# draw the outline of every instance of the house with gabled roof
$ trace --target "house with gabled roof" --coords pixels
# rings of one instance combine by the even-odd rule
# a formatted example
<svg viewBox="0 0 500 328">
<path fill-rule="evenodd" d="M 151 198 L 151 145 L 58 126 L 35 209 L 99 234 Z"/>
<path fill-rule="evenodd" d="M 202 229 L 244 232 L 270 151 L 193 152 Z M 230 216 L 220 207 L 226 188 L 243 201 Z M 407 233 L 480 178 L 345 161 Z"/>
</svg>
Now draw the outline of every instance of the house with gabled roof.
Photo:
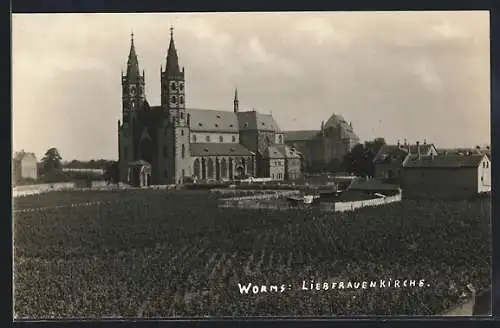
<svg viewBox="0 0 500 328">
<path fill-rule="evenodd" d="M 23 180 L 36 180 L 38 177 L 38 167 L 36 155 L 32 153 L 23 150 L 15 153 L 12 159 L 12 164 L 13 182 L 17 182 Z"/>
<path fill-rule="evenodd" d="M 403 164 L 402 187 L 405 195 L 410 196 L 441 197 L 458 197 L 475 195 L 491 191 L 491 162 L 488 156 L 485 154 L 470 153 L 462 155 L 432 156 L 411 156 L 407 158 Z"/>
<path fill-rule="evenodd" d="M 419 155 L 426 156 L 437 155 L 437 150 L 434 144 L 430 144 L 425 141 L 421 144 L 418 140 L 415 144 L 409 144 L 405 141 L 402 145 L 399 141 L 396 145 L 383 145 L 376 154 L 373 160 L 375 174 L 374 175 L 375 179 L 388 180 L 398 180 L 400 176 L 403 167 L 403 163 L 410 155 Z"/>
</svg>

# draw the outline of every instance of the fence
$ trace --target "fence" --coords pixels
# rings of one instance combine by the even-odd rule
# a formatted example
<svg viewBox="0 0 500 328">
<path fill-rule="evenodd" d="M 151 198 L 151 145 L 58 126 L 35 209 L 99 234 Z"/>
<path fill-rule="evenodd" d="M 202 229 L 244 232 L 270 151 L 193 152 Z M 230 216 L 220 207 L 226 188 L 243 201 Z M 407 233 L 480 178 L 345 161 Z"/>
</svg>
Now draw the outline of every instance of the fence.
<svg viewBox="0 0 500 328">
<path fill-rule="evenodd" d="M 398 195 L 381 198 L 367 200 L 347 202 L 339 202 L 335 203 L 335 211 L 340 212 L 349 211 L 364 207 L 373 206 L 378 206 L 395 202 L 398 202 L 402 200 L 402 195 L 400 192 Z"/>
<path fill-rule="evenodd" d="M 260 200 L 276 200 L 288 196 L 300 194 L 300 192 L 296 190 L 297 191 L 281 192 L 276 192 L 269 194 L 254 195 L 221 199 L 221 203 L 218 207 L 229 208 L 256 209 L 262 210 L 264 209 L 275 210 L 294 210 L 302 208 L 312 208 L 303 204 L 298 204 L 292 205 L 286 202 L 257 202 Z M 340 212 L 351 211 L 359 208 L 371 206 L 378 206 L 401 201 L 402 199 L 402 195 L 400 192 L 398 195 L 381 198 L 366 200 L 347 202 L 330 202 L 320 203 L 318 210 L 325 212 Z"/>
<path fill-rule="evenodd" d="M 267 200 L 276 199 L 293 195 L 296 195 L 300 193 L 298 190 L 293 190 L 289 191 L 270 191 L 265 193 L 259 194 L 250 195 L 246 196 L 234 197 L 229 198 L 221 199 L 221 201 L 234 201 L 244 201 L 261 200 L 265 199 Z"/>
<path fill-rule="evenodd" d="M 43 193 L 51 191 L 63 190 L 70 189 L 74 188 L 74 183 L 70 182 L 68 183 L 64 183 L 42 184 L 32 185 L 18 186 L 14 187 L 12 193 L 13 197 L 21 197 L 30 195 Z"/>
<path fill-rule="evenodd" d="M 14 198 L 27 196 L 31 195 L 44 193 L 54 191 L 71 190 L 76 188 L 75 182 L 63 182 L 65 183 L 41 184 L 32 185 L 18 186 L 14 187 L 12 191 L 12 195 Z M 92 188 L 84 188 L 87 189 L 101 189 L 107 187 L 105 181 L 92 181 Z"/>
</svg>

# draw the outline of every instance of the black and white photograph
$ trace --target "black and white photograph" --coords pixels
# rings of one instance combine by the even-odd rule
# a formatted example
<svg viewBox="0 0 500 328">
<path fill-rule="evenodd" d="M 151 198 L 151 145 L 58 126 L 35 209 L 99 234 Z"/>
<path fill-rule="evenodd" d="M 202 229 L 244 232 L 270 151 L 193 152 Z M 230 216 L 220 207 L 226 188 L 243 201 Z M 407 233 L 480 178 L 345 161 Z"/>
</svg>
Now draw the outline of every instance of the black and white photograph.
<svg viewBox="0 0 500 328">
<path fill-rule="evenodd" d="M 12 14 L 12 170 L 13 320 L 249 318 L 258 317 L 455 316 L 491 316 L 491 239 L 490 32 L 489 11 L 363 11 L 354 12 L 266 12 L 83 14 Z"/>
</svg>

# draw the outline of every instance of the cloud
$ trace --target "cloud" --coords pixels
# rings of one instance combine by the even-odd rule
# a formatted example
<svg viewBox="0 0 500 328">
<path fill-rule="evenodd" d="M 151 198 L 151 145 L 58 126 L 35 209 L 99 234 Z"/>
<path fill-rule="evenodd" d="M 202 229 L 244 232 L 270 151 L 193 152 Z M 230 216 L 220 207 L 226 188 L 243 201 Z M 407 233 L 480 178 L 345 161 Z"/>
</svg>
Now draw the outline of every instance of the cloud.
<svg viewBox="0 0 500 328">
<path fill-rule="evenodd" d="M 66 159 L 106 157 L 117 158 L 116 122 L 121 116 L 120 72 L 125 66 L 130 44 L 129 35 L 133 29 L 141 68 L 145 70 L 147 96 L 152 105 L 159 104 L 160 84 L 159 66 L 164 64 L 170 36 L 169 27 L 173 25 L 180 63 L 186 68 L 186 102 L 191 107 L 231 110 L 234 87 L 238 86 L 241 108 L 256 108 L 273 114 L 282 129 L 315 129 L 334 112 L 340 113 L 351 122 L 362 140 L 381 135 L 389 141 L 405 138 L 412 140 L 425 137 L 443 147 L 460 146 L 488 142 L 490 125 L 489 82 L 489 13 L 484 12 L 356 12 L 145 14 L 93 14 L 13 15 L 12 30 L 13 140 L 15 149 L 23 148 L 41 155 L 48 147 L 57 146 Z"/>
<path fill-rule="evenodd" d="M 288 76 L 298 76 L 301 74 L 301 70 L 299 66 L 294 62 L 288 58 L 279 56 L 266 50 L 260 40 L 256 37 L 252 37 L 249 41 L 247 46 L 246 55 L 250 60 L 263 65 L 271 69 L 275 69 L 279 71 L 279 72 Z"/>
<path fill-rule="evenodd" d="M 310 19 L 299 20 L 295 27 L 295 30 L 303 33 L 303 37 L 308 38 L 308 37 L 315 41 L 316 44 L 321 46 L 326 43 L 334 44 L 338 49 L 345 49 L 351 45 L 351 39 L 347 33 L 336 28 L 326 20 L 321 18 L 308 18 Z"/>
<path fill-rule="evenodd" d="M 418 77 L 423 85 L 430 91 L 437 93 L 441 91 L 443 86 L 443 83 L 440 77 L 428 62 L 421 60 L 414 66 L 414 72 Z"/>
<path fill-rule="evenodd" d="M 455 26 L 453 26 L 447 22 L 442 22 L 441 24 L 435 25 L 431 27 L 431 30 L 435 33 L 445 38 L 461 38 L 467 35 L 462 31 L 462 30 Z"/>
</svg>

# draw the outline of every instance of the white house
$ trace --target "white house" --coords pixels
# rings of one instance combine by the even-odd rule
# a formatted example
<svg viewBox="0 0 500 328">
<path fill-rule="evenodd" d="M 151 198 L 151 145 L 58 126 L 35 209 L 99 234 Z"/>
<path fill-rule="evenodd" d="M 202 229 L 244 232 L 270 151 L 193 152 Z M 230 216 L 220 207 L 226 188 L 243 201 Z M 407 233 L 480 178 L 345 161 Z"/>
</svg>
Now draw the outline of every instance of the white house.
<svg viewBox="0 0 500 328">
<path fill-rule="evenodd" d="M 37 158 L 34 153 L 25 152 L 23 150 L 13 155 L 13 177 L 15 182 L 20 180 L 27 179 L 36 180 L 38 176 Z"/>
<path fill-rule="evenodd" d="M 435 155 L 425 157 L 421 156 L 408 157 L 403 163 L 402 186 L 405 195 L 414 195 L 432 197 L 445 197 L 468 196 L 491 191 L 491 162 L 489 158 L 486 154 L 469 153 L 462 155 L 434 156 Z"/>
</svg>

